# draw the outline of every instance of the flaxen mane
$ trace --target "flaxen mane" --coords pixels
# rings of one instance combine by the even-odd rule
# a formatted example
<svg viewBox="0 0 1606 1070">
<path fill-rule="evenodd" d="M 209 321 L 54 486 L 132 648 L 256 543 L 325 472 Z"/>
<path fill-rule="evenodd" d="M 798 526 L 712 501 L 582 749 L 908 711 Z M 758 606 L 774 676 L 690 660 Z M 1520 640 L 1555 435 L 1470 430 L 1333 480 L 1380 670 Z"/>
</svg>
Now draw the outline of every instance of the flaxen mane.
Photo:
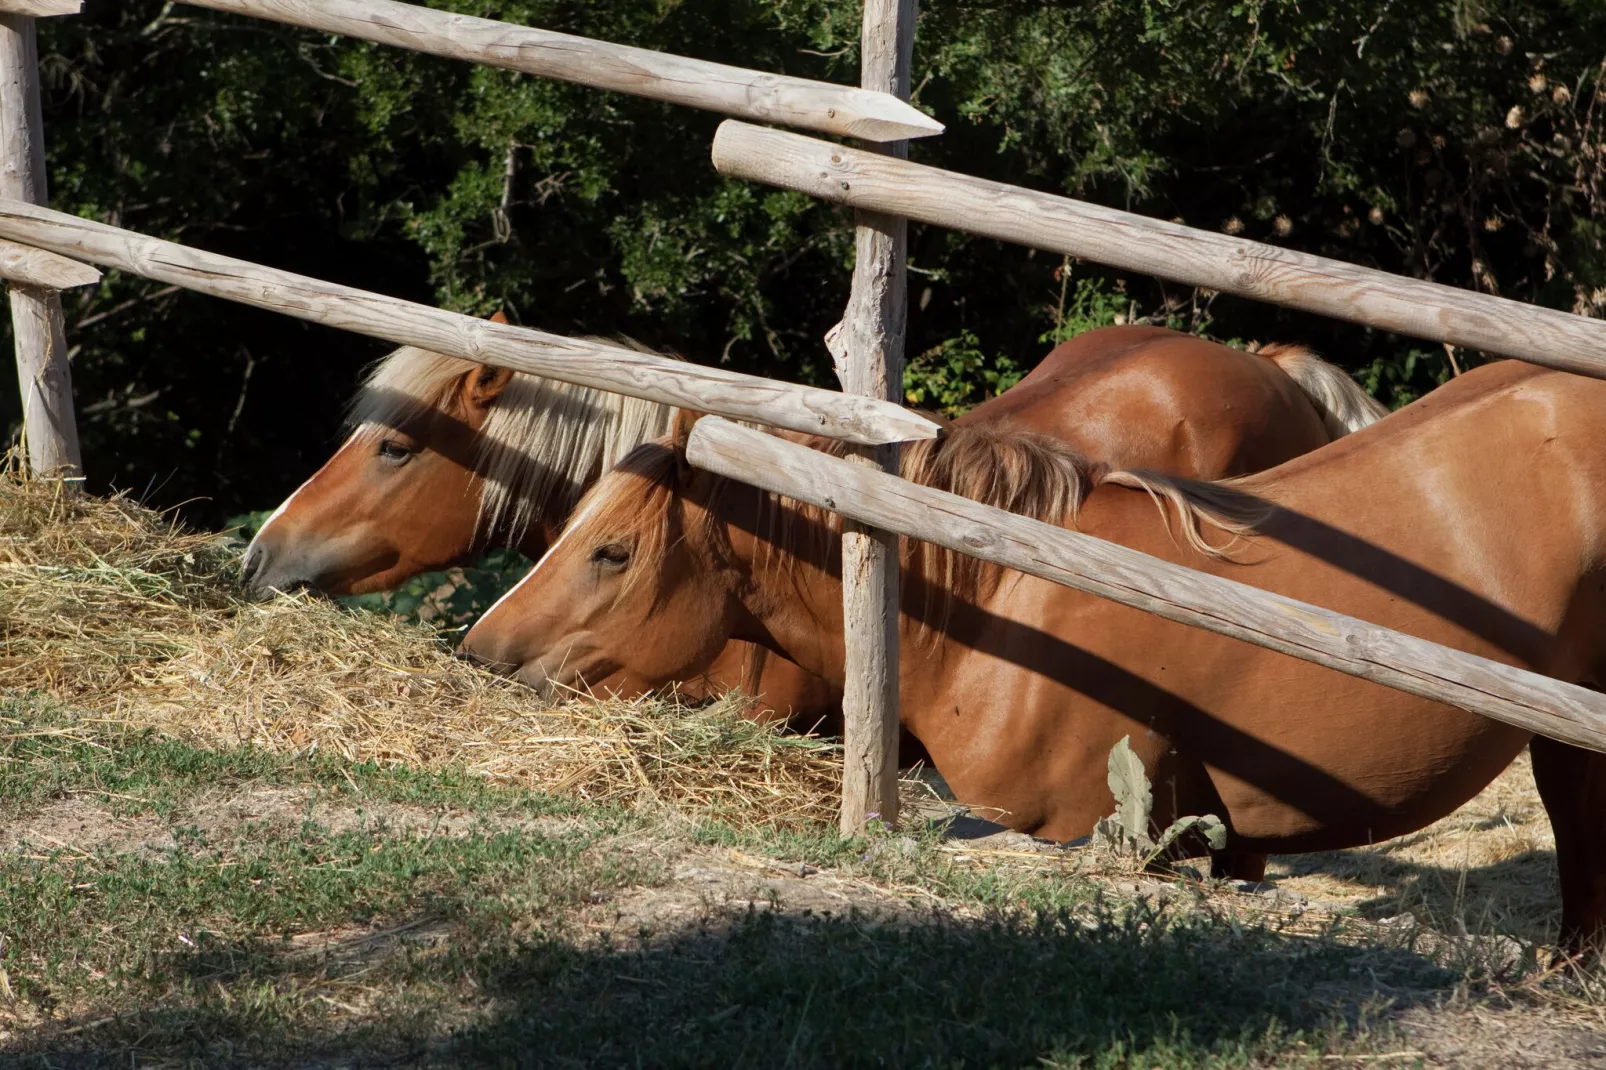
<svg viewBox="0 0 1606 1070">
<path fill-rule="evenodd" d="M 537 517 L 566 518 L 593 479 L 614 467 L 632 448 L 668 433 L 674 410 L 666 406 L 592 388 L 577 386 L 520 372 L 492 405 L 475 450 L 474 469 L 483 479 L 477 519 L 481 532 L 500 531 L 516 542 Z M 468 376 L 478 367 L 474 362 L 406 346 L 383 359 L 371 370 L 351 405 L 348 421 L 359 435 L 373 434 L 435 411 L 452 411 Z"/>
<path fill-rule="evenodd" d="M 1146 472 L 1109 472 L 1057 439 L 1005 425 L 953 426 L 944 437 L 905 445 L 900 470 L 905 479 L 1019 515 L 1066 527 L 1075 527 L 1081 506 L 1092 489 L 1107 482 L 1143 490 L 1153 496 L 1169 527 L 1168 505 L 1179 514 L 1184 542 L 1203 553 L 1221 557 L 1226 551 L 1211 544 L 1202 533 L 1205 523 L 1234 536 L 1248 536 L 1269 510 L 1264 504 L 1217 485 Z M 580 505 L 565 537 L 586 541 L 619 540 L 631 543 L 632 566 L 624 591 L 656 574 L 683 533 L 684 518 L 676 502 L 688 470 L 669 439 L 641 445 L 593 488 Z M 768 492 L 761 497 L 756 527 L 768 549 L 761 567 L 795 568 L 801 561 L 827 562 L 840 545 L 841 515 Z M 907 574 L 922 581 L 929 597 L 973 601 L 991 594 L 1006 571 L 1003 567 L 919 540 L 902 540 L 902 563 Z M 839 441 L 805 437 L 802 442 L 828 455 L 843 456 L 850 447 Z M 708 476 L 716 496 L 725 481 Z"/>
</svg>

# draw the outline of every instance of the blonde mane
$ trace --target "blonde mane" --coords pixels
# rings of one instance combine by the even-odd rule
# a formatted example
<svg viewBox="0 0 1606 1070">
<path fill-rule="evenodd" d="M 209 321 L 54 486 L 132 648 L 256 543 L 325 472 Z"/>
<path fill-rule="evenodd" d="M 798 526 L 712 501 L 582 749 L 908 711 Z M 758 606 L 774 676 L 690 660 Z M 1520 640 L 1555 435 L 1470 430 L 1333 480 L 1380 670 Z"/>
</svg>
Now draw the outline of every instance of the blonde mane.
<svg viewBox="0 0 1606 1070">
<path fill-rule="evenodd" d="M 515 543 L 538 517 L 565 520 L 590 484 L 637 446 L 668 433 L 675 410 L 664 405 L 518 372 L 492 404 L 476 445 L 472 468 L 482 477 L 477 523 L 481 533 L 502 532 Z M 357 436 L 371 436 L 439 411 L 457 415 L 464 384 L 480 365 L 466 360 L 405 346 L 380 361 L 370 372 L 352 402 L 347 420 Z"/>
<path fill-rule="evenodd" d="M 1150 493 L 1170 529 L 1169 505 L 1181 519 L 1182 542 L 1205 555 L 1222 557 L 1231 549 L 1211 545 L 1201 530 L 1207 524 L 1238 538 L 1250 536 L 1272 507 L 1224 486 L 1148 472 L 1111 472 L 1059 440 L 1004 424 L 952 426 L 944 437 L 905 445 L 901 458 L 901 476 L 910 481 L 1057 526 L 1075 527 L 1082 505 L 1093 488 L 1110 482 Z M 566 537 L 632 540 L 633 567 L 625 591 L 660 571 L 671 548 L 684 536 L 684 518 L 676 505 L 688 469 L 671 441 L 665 439 L 638 447 L 587 494 Z M 802 561 L 829 562 L 840 544 L 841 516 L 823 508 L 767 492 L 761 495 L 755 529 L 766 549 L 758 567 L 794 571 Z M 944 608 L 953 597 L 972 602 L 993 593 L 1006 570 L 1001 566 L 920 540 L 901 539 L 904 572 L 925 584 L 928 603 L 939 598 Z M 843 456 L 850 447 L 839 441 L 786 435 L 828 455 Z M 712 505 L 727 481 L 709 475 L 711 490 L 704 514 L 709 533 L 718 536 Z"/>
</svg>

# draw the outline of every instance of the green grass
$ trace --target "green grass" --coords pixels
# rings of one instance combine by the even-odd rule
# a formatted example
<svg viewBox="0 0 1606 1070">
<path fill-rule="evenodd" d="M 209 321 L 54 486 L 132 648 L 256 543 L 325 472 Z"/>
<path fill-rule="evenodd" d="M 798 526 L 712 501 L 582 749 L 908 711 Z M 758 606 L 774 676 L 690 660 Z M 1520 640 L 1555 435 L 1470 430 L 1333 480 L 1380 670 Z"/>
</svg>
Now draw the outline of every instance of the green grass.
<svg viewBox="0 0 1606 1070">
<path fill-rule="evenodd" d="M 689 838 L 698 845 L 735 848 L 780 861 L 796 861 L 895 887 L 914 889 L 957 906 L 1000 910 L 1065 911 L 1088 905 L 1100 894 L 1098 885 L 1078 873 L 1051 868 L 1036 870 L 981 868 L 956 863 L 942 847 L 941 829 L 931 824 L 911 834 L 893 835 L 882 832 L 860 837 L 844 837 L 834 826 L 809 829 L 741 829 L 724 822 L 702 821 L 692 827 Z"/>
<path fill-rule="evenodd" d="M 164 845 L 0 851 L 0 1063 L 24 1066 L 254 1065 L 1214 1067 L 1321 1064 L 1321 1054 L 1375 1052 L 1393 1042 L 1383 1011 L 1460 992 L 1468 978 L 1411 952 L 1246 927 L 1180 906 L 1168 911 L 1101 898 L 1089 880 L 1069 872 L 956 864 L 932 834 L 843 838 L 831 830 L 756 831 L 713 822 L 653 826 L 647 818 L 446 773 L 382 769 L 329 757 L 285 758 L 248 749 L 217 750 L 76 721 L 70 712 L 15 698 L 0 710 L 0 805 L 12 820 L 75 801 L 161 827 Z M 844 912 L 808 917 L 712 906 L 663 919 L 622 944 L 588 934 L 587 920 L 608 916 L 610 902 L 669 876 L 652 853 L 732 849 L 819 866 L 828 873 L 910 893 L 894 919 Z M 213 802 L 264 787 L 299 789 L 306 811 L 243 825 L 207 817 Z"/>
<path fill-rule="evenodd" d="M 310 821 L 290 831 L 253 823 L 210 836 L 192 828 L 175 828 L 177 842 L 160 852 L 52 852 L 44 855 L 10 856 L 0 863 L 0 932 L 10 934 L 3 959 L 20 998 L 43 1002 L 57 986 L 77 997 L 129 987 L 160 989 L 171 959 L 271 951 L 298 934 L 340 928 L 380 928 L 424 917 L 480 931 L 499 930 L 633 878 L 634 873 L 586 855 L 594 829 L 554 835 L 531 831 L 496 831 L 487 825 L 465 835 L 446 836 L 375 826 L 337 832 Z"/>
<path fill-rule="evenodd" d="M 504 786 L 456 771 L 426 771 L 349 761 L 327 755 L 284 756 L 249 747 L 221 750 L 200 748 L 150 731 L 83 723 L 66 710 L 37 698 L 0 698 L 0 819 L 14 818 L 61 797 L 89 796 L 112 813 L 123 815 L 150 813 L 165 818 L 206 792 L 238 790 L 247 786 L 313 787 L 340 800 L 537 816 L 567 814 L 578 810 L 574 800 Z"/>
</svg>

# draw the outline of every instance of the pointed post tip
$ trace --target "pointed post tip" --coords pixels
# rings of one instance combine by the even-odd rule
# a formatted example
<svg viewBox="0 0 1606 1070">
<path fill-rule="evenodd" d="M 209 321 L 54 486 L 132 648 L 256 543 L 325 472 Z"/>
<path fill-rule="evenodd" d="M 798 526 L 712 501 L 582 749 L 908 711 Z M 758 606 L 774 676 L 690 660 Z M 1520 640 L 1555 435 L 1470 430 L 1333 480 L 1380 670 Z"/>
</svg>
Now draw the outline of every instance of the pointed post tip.
<svg viewBox="0 0 1606 1070">
<path fill-rule="evenodd" d="M 869 418 L 863 443 L 867 445 L 887 445 L 895 443 L 941 438 L 943 431 L 942 425 L 917 412 L 905 408 L 893 402 L 874 400 L 867 406 Z"/>
<path fill-rule="evenodd" d="M 944 133 L 946 128 L 944 124 L 920 111 L 911 104 L 890 94 L 863 89 L 856 97 L 861 104 L 860 115 L 846 124 L 851 136 L 879 143 L 930 137 Z"/>
</svg>

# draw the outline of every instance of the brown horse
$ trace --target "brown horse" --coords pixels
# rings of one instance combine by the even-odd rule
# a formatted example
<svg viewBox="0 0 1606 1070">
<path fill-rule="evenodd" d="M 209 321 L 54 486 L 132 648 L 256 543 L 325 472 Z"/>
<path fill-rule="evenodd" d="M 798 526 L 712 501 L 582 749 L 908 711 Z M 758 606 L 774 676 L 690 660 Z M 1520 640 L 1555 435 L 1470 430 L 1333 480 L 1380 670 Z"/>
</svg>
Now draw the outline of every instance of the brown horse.
<svg viewBox="0 0 1606 1070">
<path fill-rule="evenodd" d="M 585 490 L 631 448 L 667 433 L 674 411 L 666 407 L 408 348 L 387 357 L 366 380 L 352 407 L 353 432 L 345 445 L 268 519 L 244 556 L 244 581 L 260 590 L 306 587 L 338 595 L 388 589 L 418 573 L 458 564 L 497 544 L 539 559 Z M 1268 468 L 1377 419 L 1385 412 L 1340 370 L 1295 347 L 1270 347 L 1259 356 L 1158 327 L 1116 327 L 1088 332 L 1059 346 L 1020 384 L 959 419 L 962 426 L 1006 420 L 1062 439 L 1089 456 L 1121 468 L 1147 468 L 1208 480 Z M 766 705 L 810 724 L 838 703 L 840 695 L 788 664 L 757 656 L 746 644 L 733 647 L 707 669 L 710 683 L 763 695 Z"/>
<path fill-rule="evenodd" d="M 1156 822 L 1194 812 L 1222 815 L 1230 831 L 1221 869 L 1251 876 L 1266 853 L 1327 850 L 1369 843 L 1421 828 L 1470 799 L 1531 740 L 1521 729 L 918 543 L 907 543 L 901 683 L 903 719 L 963 801 L 1000 810 L 1014 827 L 1061 840 L 1084 835 L 1113 804 L 1102 770 L 1112 745 L 1129 735 L 1156 785 Z M 1479 368 L 1369 429 L 1270 471 L 1220 486 L 1134 473 L 1102 474 L 1060 443 L 1016 430 L 972 427 L 905 449 L 905 477 L 1460 649 L 1582 684 L 1599 685 L 1606 661 L 1606 383 L 1510 362 Z M 640 448 L 582 502 L 576 520 L 523 584 L 466 636 L 465 650 L 541 684 L 625 672 L 644 686 L 692 671 L 731 638 L 761 642 L 838 686 L 844 664 L 836 517 L 691 468 L 669 441 Z M 1534 773 L 1555 829 L 1562 881 L 1564 939 L 1575 946 L 1606 928 L 1606 842 L 1597 825 L 1606 807 L 1606 757 L 1534 736 Z M 1209 534 L 1216 544 L 1239 542 L 1230 556 L 1208 550 L 1201 520 L 1244 534 Z M 1181 512 L 1181 524 L 1157 516 L 1156 504 Z"/>
</svg>

